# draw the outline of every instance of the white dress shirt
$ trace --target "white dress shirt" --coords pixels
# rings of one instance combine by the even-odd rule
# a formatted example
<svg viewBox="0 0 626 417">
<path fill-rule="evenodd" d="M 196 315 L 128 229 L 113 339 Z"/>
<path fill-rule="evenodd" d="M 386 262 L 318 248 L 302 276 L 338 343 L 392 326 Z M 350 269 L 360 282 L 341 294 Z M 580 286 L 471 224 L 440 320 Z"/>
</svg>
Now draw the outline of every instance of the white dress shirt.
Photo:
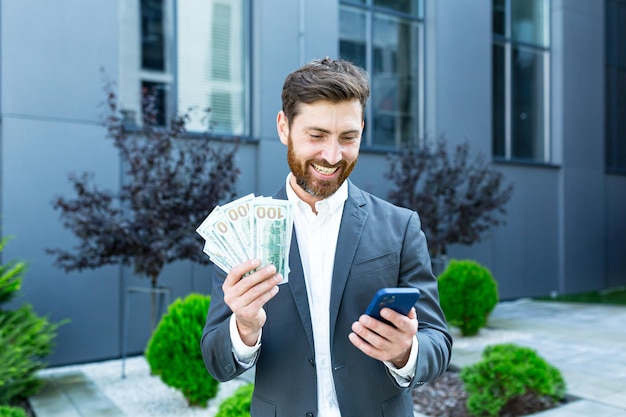
<svg viewBox="0 0 626 417">
<path fill-rule="evenodd" d="M 315 360 L 317 376 L 318 412 L 318 417 L 340 417 L 332 371 L 330 345 L 329 313 L 330 295 L 336 247 L 339 230 L 344 204 L 348 195 L 347 181 L 343 183 L 341 187 L 331 196 L 315 203 L 316 215 L 310 206 L 298 197 L 289 184 L 290 175 L 287 179 L 287 198 L 294 203 L 294 225 L 306 284 L 313 331 L 315 352 Z"/>
<path fill-rule="evenodd" d="M 317 417 L 341 417 L 336 394 L 332 370 L 330 342 L 329 313 L 330 295 L 336 248 L 344 204 L 348 196 L 348 183 L 344 182 L 337 192 L 324 200 L 316 202 L 316 215 L 310 206 L 299 198 L 291 187 L 289 181 L 292 174 L 288 174 L 286 188 L 288 200 L 294 203 L 294 224 L 306 285 L 313 330 L 317 379 L 318 405 Z M 230 323 L 230 330 L 233 347 L 233 352 L 240 363 L 245 366 L 251 366 L 260 346 L 260 337 L 255 346 L 251 347 L 245 345 L 239 336 L 233 314 Z M 414 375 L 417 358 L 417 338 L 415 336 L 407 365 L 400 370 L 388 361 L 384 363 L 401 386 L 407 386 Z"/>
</svg>

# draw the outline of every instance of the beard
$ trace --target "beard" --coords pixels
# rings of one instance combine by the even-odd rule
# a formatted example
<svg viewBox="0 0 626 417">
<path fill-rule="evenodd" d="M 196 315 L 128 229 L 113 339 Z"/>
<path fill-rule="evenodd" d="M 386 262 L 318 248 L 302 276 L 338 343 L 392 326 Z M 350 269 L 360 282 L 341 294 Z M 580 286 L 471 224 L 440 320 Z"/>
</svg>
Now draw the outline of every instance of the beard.
<svg viewBox="0 0 626 417">
<path fill-rule="evenodd" d="M 288 162 L 290 169 L 296 180 L 297 185 L 302 188 L 305 192 L 316 198 L 324 199 L 334 194 L 340 187 L 348 177 L 354 168 L 358 158 L 349 163 L 344 159 L 333 165 L 322 159 L 316 159 L 302 160 L 297 157 L 294 152 L 291 136 L 288 137 Z M 331 168 L 338 168 L 339 174 L 336 178 L 329 180 L 323 180 L 316 177 L 310 172 L 309 168 L 311 164 Z"/>
</svg>

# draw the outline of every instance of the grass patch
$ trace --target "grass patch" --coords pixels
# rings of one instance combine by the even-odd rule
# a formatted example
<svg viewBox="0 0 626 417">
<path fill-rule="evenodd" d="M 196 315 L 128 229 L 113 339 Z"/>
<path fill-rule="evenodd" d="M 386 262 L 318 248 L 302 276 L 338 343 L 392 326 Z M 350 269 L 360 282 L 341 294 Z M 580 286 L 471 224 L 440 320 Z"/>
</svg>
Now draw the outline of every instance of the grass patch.
<svg viewBox="0 0 626 417">
<path fill-rule="evenodd" d="M 626 286 L 621 286 L 602 290 L 571 294 L 553 296 L 538 297 L 535 299 L 543 301 L 554 301 L 577 302 L 586 303 L 603 304 L 626 305 Z"/>
</svg>

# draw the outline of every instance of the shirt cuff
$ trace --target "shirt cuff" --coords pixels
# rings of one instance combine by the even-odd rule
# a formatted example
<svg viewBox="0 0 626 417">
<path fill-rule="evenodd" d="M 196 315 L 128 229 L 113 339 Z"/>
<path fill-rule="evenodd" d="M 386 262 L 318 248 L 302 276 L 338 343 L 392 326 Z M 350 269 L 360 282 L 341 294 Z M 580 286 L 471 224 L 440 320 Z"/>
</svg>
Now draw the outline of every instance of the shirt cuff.
<svg viewBox="0 0 626 417">
<path fill-rule="evenodd" d="M 237 361 L 244 367 L 249 367 L 253 365 L 256 356 L 260 348 L 261 333 L 258 339 L 254 346 L 251 347 L 246 345 L 242 340 L 239 334 L 236 323 L 235 315 L 233 314 L 230 318 L 229 327 L 232 346 L 232 351 Z"/>
<path fill-rule="evenodd" d="M 397 368 L 392 362 L 388 361 L 384 361 L 384 364 L 387 366 L 398 383 L 403 387 L 408 386 L 411 380 L 415 376 L 419 342 L 415 334 L 413 341 L 409 357 L 405 366 L 401 368 Z"/>
</svg>

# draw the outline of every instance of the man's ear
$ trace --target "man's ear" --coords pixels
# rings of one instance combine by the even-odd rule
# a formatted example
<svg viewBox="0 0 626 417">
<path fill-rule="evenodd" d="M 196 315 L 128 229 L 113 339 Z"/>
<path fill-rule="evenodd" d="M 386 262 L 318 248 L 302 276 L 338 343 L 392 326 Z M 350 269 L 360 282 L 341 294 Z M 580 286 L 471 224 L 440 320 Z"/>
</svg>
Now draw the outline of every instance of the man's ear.
<svg viewBox="0 0 626 417">
<path fill-rule="evenodd" d="M 282 110 L 278 113 L 276 121 L 277 127 L 277 131 L 281 141 L 284 145 L 288 145 L 289 129 L 289 124 L 285 114 Z"/>
</svg>

